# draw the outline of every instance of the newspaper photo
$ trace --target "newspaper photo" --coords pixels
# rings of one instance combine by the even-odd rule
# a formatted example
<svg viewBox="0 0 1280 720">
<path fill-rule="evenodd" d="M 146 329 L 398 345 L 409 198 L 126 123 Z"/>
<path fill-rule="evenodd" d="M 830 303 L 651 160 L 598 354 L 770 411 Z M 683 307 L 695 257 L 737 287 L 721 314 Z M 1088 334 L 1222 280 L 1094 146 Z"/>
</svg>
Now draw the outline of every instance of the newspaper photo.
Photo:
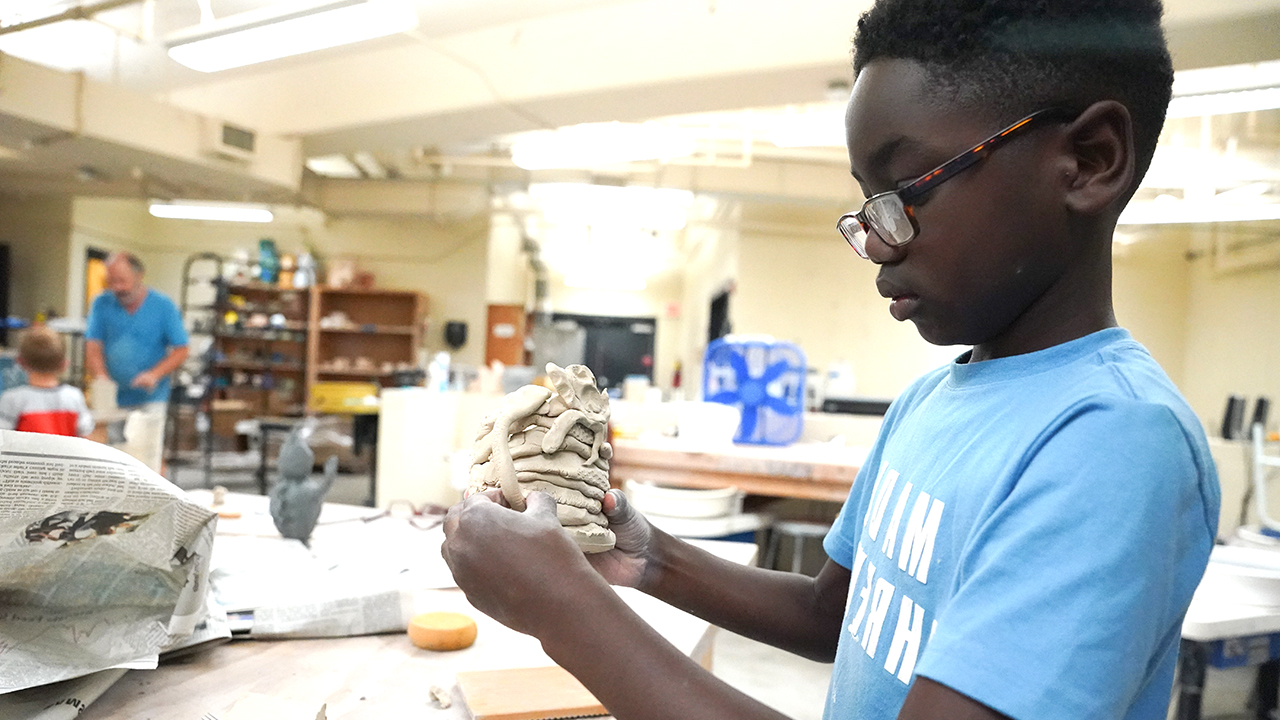
<svg viewBox="0 0 1280 720">
<path fill-rule="evenodd" d="M 208 569 L 217 514 L 189 500 L 185 493 L 124 452 L 81 438 L 0 431 L 0 711 L 7 693 L 122 667 L 153 666 L 161 651 L 180 646 L 207 617 Z"/>
</svg>

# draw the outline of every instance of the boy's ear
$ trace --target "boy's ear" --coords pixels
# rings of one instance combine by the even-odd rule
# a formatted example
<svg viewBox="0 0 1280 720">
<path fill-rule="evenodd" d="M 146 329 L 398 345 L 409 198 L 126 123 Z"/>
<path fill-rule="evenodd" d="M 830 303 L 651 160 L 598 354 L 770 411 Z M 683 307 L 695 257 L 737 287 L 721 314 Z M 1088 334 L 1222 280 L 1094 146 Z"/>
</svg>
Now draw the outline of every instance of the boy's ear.
<svg viewBox="0 0 1280 720">
<path fill-rule="evenodd" d="M 1091 104 L 1067 128 L 1068 176 L 1065 197 L 1067 208 L 1088 217 L 1101 214 L 1114 204 L 1128 198 L 1135 172 L 1134 142 L 1131 117 L 1127 107 L 1111 99 Z"/>
</svg>

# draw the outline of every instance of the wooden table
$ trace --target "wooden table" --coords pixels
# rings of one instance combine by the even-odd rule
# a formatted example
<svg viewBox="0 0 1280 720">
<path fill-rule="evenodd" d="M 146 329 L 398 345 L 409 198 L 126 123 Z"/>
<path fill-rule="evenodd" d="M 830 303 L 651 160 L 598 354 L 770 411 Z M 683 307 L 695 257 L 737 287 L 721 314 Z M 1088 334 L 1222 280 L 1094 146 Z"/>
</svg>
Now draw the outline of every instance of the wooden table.
<svg viewBox="0 0 1280 720">
<path fill-rule="evenodd" d="M 612 443 L 614 452 L 610 465 L 611 480 L 616 487 L 626 480 L 689 488 L 715 488 L 736 487 L 750 494 L 843 502 L 851 489 L 867 451 L 863 448 L 817 444 L 799 444 L 782 447 L 731 445 L 695 445 L 664 438 L 648 440 L 618 439 Z"/>
<path fill-rule="evenodd" d="M 156 670 L 131 670 L 79 716 L 83 720 L 126 718 L 133 720 L 199 719 L 207 712 L 219 717 L 246 694 L 255 693 L 305 704 L 313 713 L 324 702 L 329 720 L 352 720 L 398 718 L 470 718 L 455 681 L 457 671 L 553 666 L 536 639 L 510 630 L 471 607 L 459 589 L 414 590 L 414 613 L 446 609 L 466 613 L 477 621 L 478 633 L 474 646 L 457 652 L 432 652 L 413 647 L 404 632 L 347 638 L 291 640 L 238 640 L 197 652 L 186 660 L 163 664 Z M 708 665 L 714 636 L 714 626 L 635 590 L 617 589 L 626 602 L 681 651 Z M 326 556 L 324 547 L 350 552 L 351 539 L 379 523 L 396 522 L 393 517 L 366 524 L 357 521 L 318 526 L 312 540 L 317 556 Z M 744 565 L 755 560 L 754 544 L 701 541 L 702 547 Z M 376 514 L 371 509 L 326 505 L 321 520 Z M 426 562 L 438 562 L 438 545 L 443 536 L 437 530 L 421 534 Z M 440 710 L 428 695 L 432 684 L 452 692 L 453 707 Z M 269 527 L 270 521 L 246 516 L 243 523 L 226 523 L 228 532 L 238 532 L 249 526 Z M 265 498 L 249 499 L 247 507 L 263 507 Z M 434 546 L 435 557 L 427 556 L 427 546 Z"/>
</svg>

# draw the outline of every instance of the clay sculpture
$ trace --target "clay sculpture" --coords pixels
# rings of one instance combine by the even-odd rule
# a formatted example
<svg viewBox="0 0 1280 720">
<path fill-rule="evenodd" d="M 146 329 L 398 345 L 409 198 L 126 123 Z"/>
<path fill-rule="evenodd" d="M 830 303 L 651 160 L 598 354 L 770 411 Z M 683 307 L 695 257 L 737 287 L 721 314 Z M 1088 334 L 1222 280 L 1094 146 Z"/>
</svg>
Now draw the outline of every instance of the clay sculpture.
<svg viewBox="0 0 1280 720">
<path fill-rule="evenodd" d="M 309 539 L 319 517 L 323 500 L 336 477 L 338 461 L 337 457 L 330 457 L 325 465 L 323 479 L 312 479 L 311 472 L 314 462 L 314 454 L 305 441 L 301 428 L 296 428 L 289 435 L 283 444 L 279 453 L 278 464 L 279 479 L 270 492 L 269 510 L 275 525 L 284 537 L 299 540 L 309 547 Z"/>
<path fill-rule="evenodd" d="M 556 500 L 558 520 L 585 553 L 603 552 L 614 548 L 615 538 L 602 511 L 601 500 L 609 489 L 608 462 L 613 452 L 606 440 L 606 428 L 609 418 L 608 398 L 595 386 L 595 377 L 588 368 L 579 364 L 561 368 L 549 362 L 545 370 L 556 392 L 537 385 L 525 386 L 506 396 L 502 404 L 486 417 L 475 441 L 469 485 L 472 492 L 498 488 L 513 509 L 524 511 L 528 493 L 542 491 Z"/>
</svg>

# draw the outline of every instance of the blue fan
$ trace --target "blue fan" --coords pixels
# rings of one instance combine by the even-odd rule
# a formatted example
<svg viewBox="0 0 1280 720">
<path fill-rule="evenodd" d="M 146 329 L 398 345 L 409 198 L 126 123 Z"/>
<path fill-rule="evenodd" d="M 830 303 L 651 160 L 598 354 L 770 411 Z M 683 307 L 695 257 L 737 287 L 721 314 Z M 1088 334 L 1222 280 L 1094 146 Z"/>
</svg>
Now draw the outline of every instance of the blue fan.
<svg viewBox="0 0 1280 720">
<path fill-rule="evenodd" d="M 765 338 L 728 336 L 714 341 L 709 345 L 704 358 L 703 379 L 703 396 L 705 401 L 737 406 L 741 411 L 741 421 L 734 439 L 736 443 L 768 445 L 787 445 L 797 440 L 802 430 L 804 389 L 806 362 L 804 354 L 797 345 Z"/>
</svg>

